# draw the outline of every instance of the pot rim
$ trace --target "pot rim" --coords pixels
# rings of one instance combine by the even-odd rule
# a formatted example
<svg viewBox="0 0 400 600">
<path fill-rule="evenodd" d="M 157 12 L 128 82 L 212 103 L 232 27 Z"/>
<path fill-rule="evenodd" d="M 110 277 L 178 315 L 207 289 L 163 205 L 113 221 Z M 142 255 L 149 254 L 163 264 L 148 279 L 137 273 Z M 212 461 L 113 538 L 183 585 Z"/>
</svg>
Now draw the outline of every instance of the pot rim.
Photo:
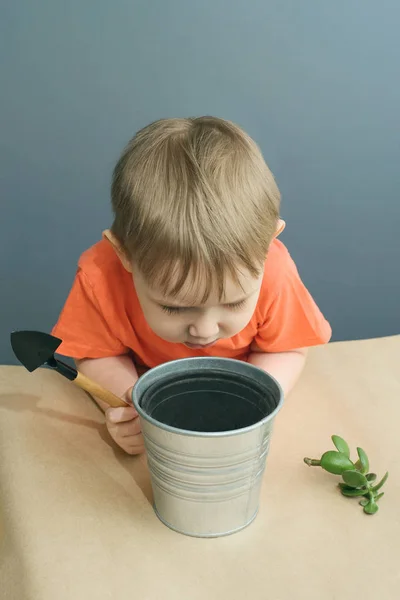
<svg viewBox="0 0 400 600">
<path fill-rule="evenodd" d="M 281 408 L 284 400 L 284 396 L 282 388 L 279 383 L 272 375 L 253 365 L 233 359 L 221 357 L 190 357 L 167 362 L 152 368 L 139 378 L 132 391 L 131 400 L 140 417 L 159 429 L 175 434 L 200 438 L 214 438 L 231 437 L 249 432 L 259 428 L 267 422 L 272 421 Z M 158 371 L 164 371 L 168 370 L 168 366 L 183 364 L 186 366 L 193 362 L 199 363 L 204 361 L 216 363 L 214 369 L 223 373 L 230 371 L 222 368 L 218 369 L 218 364 L 239 363 L 246 366 L 246 369 L 252 370 L 265 376 L 271 380 L 276 386 L 279 392 L 279 397 L 277 406 L 271 413 L 259 421 L 249 426 L 237 429 L 219 432 L 202 432 L 182 429 L 165 424 L 155 419 L 146 413 L 139 404 L 139 400 L 136 388 L 139 382 L 142 384 L 148 379 L 152 379 L 156 376 Z M 232 373 L 236 372 L 232 369 Z"/>
</svg>

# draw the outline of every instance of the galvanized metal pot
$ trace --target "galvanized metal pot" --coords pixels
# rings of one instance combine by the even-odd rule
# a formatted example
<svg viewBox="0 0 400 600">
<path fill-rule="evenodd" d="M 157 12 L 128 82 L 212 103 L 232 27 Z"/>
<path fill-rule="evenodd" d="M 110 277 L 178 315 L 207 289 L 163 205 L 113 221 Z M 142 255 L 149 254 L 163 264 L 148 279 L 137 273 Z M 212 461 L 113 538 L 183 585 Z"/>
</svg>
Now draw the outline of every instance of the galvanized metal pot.
<svg viewBox="0 0 400 600">
<path fill-rule="evenodd" d="M 199 357 L 168 362 L 149 371 L 139 379 L 133 390 L 133 403 L 140 416 L 148 458 L 154 496 L 154 509 L 161 521 L 169 527 L 184 534 L 201 537 L 215 537 L 233 533 L 249 525 L 258 513 L 260 488 L 274 419 L 282 404 L 283 394 L 279 384 L 265 372 L 246 363 L 230 359 Z"/>
</svg>

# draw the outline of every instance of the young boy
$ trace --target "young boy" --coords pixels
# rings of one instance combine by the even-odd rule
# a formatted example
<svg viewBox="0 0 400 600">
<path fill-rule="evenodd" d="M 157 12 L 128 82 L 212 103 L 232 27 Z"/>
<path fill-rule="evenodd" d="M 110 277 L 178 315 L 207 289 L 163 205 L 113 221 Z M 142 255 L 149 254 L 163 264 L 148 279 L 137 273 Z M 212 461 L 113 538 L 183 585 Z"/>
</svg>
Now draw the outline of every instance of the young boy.
<svg viewBox="0 0 400 600">
<path fill-rule="evenodd" d="M 73 287 L 53 333 L 64 341 L 59 352 L 75 359 L 79 370 L 123 398 L 129 399 L 133 385 L 144 370 L 170 360 L 195 356 L 218 356 L 246 361 L 268 372 L 278 380 L 286 394 L 291 390 L 304 365 L 307 347 L 327 343 L 331 334 L 330 327 L 304 286 L 285 246 L 276 239 L 285 225 L 279 218 L 280 193 L 272 175 L 254 141 L 235 124 L 216 118 L 161 119 L 139 131 L 127 146 L 115 168 L 112 185 L 112 204 L 115 217 L 111 230 L 105 230 L 102 240 L 82 255 Z M 117 444 L 131 455 L 144 450 L 139 421 L 133 407 L 111 409 L 98 401 L 105 411 L 108 430 Z"/>
</svg>

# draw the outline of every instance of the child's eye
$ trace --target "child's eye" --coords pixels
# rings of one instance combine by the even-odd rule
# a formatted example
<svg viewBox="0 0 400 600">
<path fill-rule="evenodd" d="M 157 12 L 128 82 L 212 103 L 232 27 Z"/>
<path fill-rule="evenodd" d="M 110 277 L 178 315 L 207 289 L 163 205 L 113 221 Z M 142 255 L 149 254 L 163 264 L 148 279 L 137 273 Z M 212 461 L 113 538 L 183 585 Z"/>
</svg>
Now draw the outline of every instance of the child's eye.
<svg viewBox="0 0 400 600">
<path fill-rule="evenodd" d="M 242 301 L 236 303 L 228 304 L 227 307 L 232 310 L 239 310 L 245 306 L 246 302 L 246 300 L 242 300 Z"/>
<path fill-rule="evenodd" d="M 188 310 L 190 310 L 190 307 L 179 307 L 173 306 L 161 305 L 161 309 L 166 313 L 172 315 L 174 315 L 179 314 Z M 242 300 L 242 301 L 235 303 L 227 304 L 226 307 L 231 310 L 239 310 L 245 306 L 246 302 L 246 300 Z"/>
<path fill-rule="evenodd" d="M 166 306 L 162 305 L 161 307 L 163 311 L 170 315 L 177 314 L 183 311 L 184 309 L 180 307 Z"/>
</svg>

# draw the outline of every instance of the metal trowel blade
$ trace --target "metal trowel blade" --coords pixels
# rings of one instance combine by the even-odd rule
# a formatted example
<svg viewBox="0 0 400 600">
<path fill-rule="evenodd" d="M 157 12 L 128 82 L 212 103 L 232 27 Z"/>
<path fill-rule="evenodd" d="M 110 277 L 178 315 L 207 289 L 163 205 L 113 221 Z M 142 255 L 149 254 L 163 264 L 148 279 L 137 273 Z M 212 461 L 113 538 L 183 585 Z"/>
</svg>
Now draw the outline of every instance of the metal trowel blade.
<svg viewBox="0 0 400 600">
<path fill-rule="evenodd" d="M 51 359 L 62 341 L 58 338 L 46 333 L 35 331 L 16 331 L 11 334 L 11 345 L 16 357 L 29 372 L 33 371 L 44 364 Z"/>
</svg>

